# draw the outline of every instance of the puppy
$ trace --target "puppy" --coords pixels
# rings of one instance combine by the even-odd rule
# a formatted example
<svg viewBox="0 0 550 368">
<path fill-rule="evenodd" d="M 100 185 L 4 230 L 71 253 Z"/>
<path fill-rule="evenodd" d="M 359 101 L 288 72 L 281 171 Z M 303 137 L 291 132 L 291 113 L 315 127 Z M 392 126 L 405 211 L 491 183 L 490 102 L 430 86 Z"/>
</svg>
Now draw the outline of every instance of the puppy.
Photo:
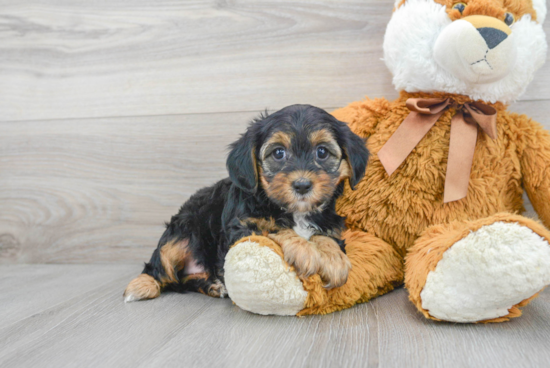
<svg viewBox="0 0 550 368">
<path fill-rule="evenodd" d="M 127 286 L 123 296 L 126 302 L 158 297 L 163 290 L 186 291 L 197 291 L 213 297 L 223 297 L 227 294 L 224 284 L 223 272 L 224 260 L 230 246 L 239 239 L 254 234 L 268 236 L 281 245 L 287 263 L 293 266 L 300 278 L 319 273 L 327 288 L 339 287 L 346 282 L 351 265 L 345 253 L 345 243 L 339 236 L 344 228 L 344 219 L 335 212 L 335 201 L 342 194 L 345 179 L 349 179 L 351 189 L 363 177 L 369 156 L 363 140 L 352 132 L 347 125 L 319 108 L 307 105 L 293 105 L 267 116 L 262 116 L 251 123 L 244 135 L 232 145 L 227 161 L 229 177 L 197 192 L 181 207 L 178 214 L 173 216 L 143 272 Z"/>
</svg>

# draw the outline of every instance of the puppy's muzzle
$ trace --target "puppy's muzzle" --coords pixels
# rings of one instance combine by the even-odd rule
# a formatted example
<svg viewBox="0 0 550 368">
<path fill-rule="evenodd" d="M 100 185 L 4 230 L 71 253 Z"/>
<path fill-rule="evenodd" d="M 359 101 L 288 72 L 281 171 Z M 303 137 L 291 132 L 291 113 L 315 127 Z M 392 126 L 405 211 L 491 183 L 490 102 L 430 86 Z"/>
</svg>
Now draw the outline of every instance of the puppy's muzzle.
<svg viewBox="0 0 550 368">
<path fill-rule="evenodd" d="M 295 191 L 299 194 L 304 195 L 308 193 L 311 189 L 312 187 L 312 183 L 309 179 L 303 178 L 297 179 L 299 180 L 294 181 L 292 185 Z"/>
</svg>

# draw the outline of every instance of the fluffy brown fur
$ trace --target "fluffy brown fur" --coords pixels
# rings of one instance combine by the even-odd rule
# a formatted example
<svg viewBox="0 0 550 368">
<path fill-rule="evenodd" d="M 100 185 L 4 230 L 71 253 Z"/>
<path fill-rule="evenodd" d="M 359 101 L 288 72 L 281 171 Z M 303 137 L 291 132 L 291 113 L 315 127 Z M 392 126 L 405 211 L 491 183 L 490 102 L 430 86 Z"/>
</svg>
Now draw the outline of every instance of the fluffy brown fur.
<svg viewBox="0 0 550 368">
<path fill-rule="evenodd" d="M 399 98 L 392 102 L 382 99 L 359 101 L 333 113 L 338 119 L 349 122 L 351 129 L 357 134 L 368 139 L 368 148 L 373 153 L 364 178 L 358 185 L 356 191 L 350 191 L 348 187 L 337 204 L 338 213 L 347 215 L 347 225 L 352 228 L 362 229 L 391 245 L 402 258 L 407 255 L 407 274 L 406 285 L 410 292 L 410 298 L 428 318 L 432 318 L 421 306 L 419 296 L 428 273 L 438 262 L 437 256 L 472 229 L 469 221 L 477 219 L 484 225 L 509 219 L 528 227 L 546 239 L 550 239 L 549 233 L 535 222 L 513 214 L 524 211 L 522 195 L 524 186 L 537 212 L 545 225 L 550 227 L 550 179 L 547 168 L 550 161 L 550 135 L 538 124 L 525 116 L 508 112 L 503 104 L 491 104 L 497 111 L 498 139 L 492 140 L 479 130 L 467 197 L 462 200 L 444 204 L 443 195 L 450 134 L 450 121 L 455 112 L 453 108 L 446 111 L 400 167 L 392 176 L 388 177 L 376 154 L 394 132 L 409 112 L 405 104 L 406 99 L 415 97 L 434 98 L 452 98 L 460 104 L 469 101 L 467 97 L 454 95 L 418 93 L 413 94 L 402 92 Z M 432 252 L 429 260 L 413 252 L 424 247 L 423 243 L 429 240 L 432 248 L 434 232 L 443 232 L 440 236 L 448 240 L 438 245 L 446 248 L 439 253 Z M 491 322 L 503 321 L 520 315 L 516 307 L 526 305 L 527 300 L 512 308 L 509 315 Z M 456 227 L 463 230 L 457 233 Z"/>
<path fill-rule="evenodd" d="M 364 177 L 355 187 L 355 192 L 346 184 L 343 194 L 337 202 L 336 211 L 347 218 L 345 223 L 351 230 L 344 234 L 347 253 L 352 266 L 347 283 L 339 288 L 324 291 L 322 277 L 316 273 L 304 280 L 303 285 L 308 294 L 304 309 L 298 315 L 327 313 L 346 308 L 390 291 L 404 280 L 412 302 L 428 318 L 436 319 L 422 307 L 421 292 L 425 286 L 428 273 L 433 271 L 447 250 L 471 232 L 496 222 L 512 222 L 528 228 L 548 242 L 550 234 L 544 226 L 519 215 L 524 209 L 522 195 L 525 190 L 544 225 L 550 227 L 550 135 L 537 123 L 525 116 L 511 113 L 503 103 L 490 104 L 496 111 L 497 139 L 491 139 L 479 128 L 466 198 L 444 204 L 444 190 L 449 150 L 451 120 L 457 111 L 455 107 L 448 108 L 394 173 L 388 176 L 378 157 L 378 153 L 410 113 L 405 102 L 410 98 L 450 98 L 458 105 L 473 102 L 467 96 L 434 92 L 428 93 L 402 93 L 394 102 L 383 99 L 357 101 L 332 113 L 337 119 L 348 123 L 352 131 L 367 140 L 367 147 L 372 154 Z M 444 5 L 451 21 L 474 15 L 467 20 L 473 24 L 483 19 L 483 27 L 510 35 L 513 23 L 528 14 L 534 21 L 538 18 L 531 0 L 466 0 L 462 1 L 434 0 L 438 4 Z M 519 308 L 530 302 L 532 296 L 509 308 L 508 315 L 479 322 L 501 322 L 520 315 Z M 265 240 L 257 240 L 261 244 L 269 247 L 282 256 L 281 249 Z M 402 0 L 395 7 L 415 5 Z M 404 88 L 417 89 L 422 87 L 412 85 Z M 488 95 L 494 101 L 501 97 Z M 409 44 L 401 47 L 415 47 L 414 43 Z"/>
<path fill-rule="evenodd" d="M 538 235 L 550 240 L 550 233 L 541 225 L 534 221 L 521 216 L 507 213 L 500 213 L 485 218 L 481 218 L 473 221 L 457 221 L 446 224 L 435 225 L 428 228 L 409 250 L 406 261 L 405 268 L 405 283 L 409 291 L 409 298 L 422 313 L 429 319 L 440 320 L 429 315 L 429 312 L 422 307 L 422 302 L 420 295 L 425 284 L 429 272 L 434 271 L 438 263 L 442 258 L 445 251 L 458 241 L 464 238 L 472 232 L 478 230 L 484 226 L 499 222 L 518 223 L 529 228 Z M 508 315 L 498 318 L 482 321 L 479 322 L 502 322 L 521 315 L 519 308 L 525 305 L 537 295 L 535 295 L 511 307 Z"/>
<path fill-rule="evenodd" d="M 537 15 L 530 1 L 506 0 L 461 0 L 460 3 L 467 5 L 462 13 L 452 7 L 459 2 L 455 0 L 433 0 L 435 3 L 447 6 L 447 11 L 451 20 L 455 20 L 464 16 L 475 15 L 485 15 L 504 20 L 506 12 L 512 13 L 517 20 L 526 14 L 530 14 L 533 20 L 537 20 Z M 403 5 L 407 0 L 402 0 L 398 5 L 398 7 Z"/>
<path fill-rule="evenodd" d="M 499 212 L 515 213 L 523 210 L 521 153 L 529 142 L 517 142 L 517 137 L 536 136 L 535 132 L 542 129 L 524 116 L 509 113 L 501 103 L 492 105 L 497 111 L 498 140 L 492 140 L 480 131 L 478 136 L 467 197 L 463 200 L 443 204 L 443 195 L 450 134 L 450 121 L 456 110 L 452 108 L 446 111 L 392 176 L 387 175 L 376 154 L 394 132 L 409 112 L 405 104 L 406 99 L 413 97 L 453 97 L 459 104 L 469 100 L 463 96 L 450 96 L 439 94 L 411 94 L 403 92 L 399 99 L 391 103 L 385 100 L 368 100 L 333 113 L 341 119 L 349 119 L 351 129 L 361 136 L 369 137 L 368 146 L 373 154 L 364 178 L 359 184 L 355 192 L 347 190 L 338 203 L 338 212 L 347 215 L 347 225 L 356 228 L 365 229 L 396 247 L 402 256 L 429 225 L 486 217 Z"/>
<path fill-rule="evenodd" d="M 305 307 L 298 315 L 324 314 L 347 308 L 390 291 L 405 281 L 411 300 L 427 318 L 436 319 L 422 308 L 420 294 L 429 272 L 433 270 L 446 250 L 457 241 L 481 227 L 498 221 L 518 223 L 529 228 L 545 239 L 550 240 L 550 233 L 543 225 L 516 214 L 524 210 L 522 196 L 524 186 L 544 225 L 550 226 L 550 135 L 538 124 L 525 116 L 508 112 L 505 105 L 499 103 L 491 105 L 497 110 L 498 139 L 492 140 L 479 130 L 467 197 L 461 200 L 444 204 L 443 197 L 450 133 L 450 121 L 455 112 L 452 108 L 447 110 L 394 174 L 388 177 L 376 154 L 409 113 L 405 101 L 412 97 L 452 98 L 460 104 L 470 101 L 467 97 L 454 95 L 417 93 L 413 94 L 402 92 L 399 98 L 392 102 L 382 99 L 360 101 L 333 112 L 337 119 L 348 122 L 352 130 L 361 137 L 368 138 L 367 145 L 372 154 L 364 177 L 352 192 L 348 184 L 337 203 L 337 212 L 347 217 L 346 224 L 351 230 L 344 233 L 347 254 L 352 266 L 344 286 L 328 290 L 323 288 L 323 280 L 319 274 L 313 274 L 303 280 L 303 285 L 308 294 Z M 521 315 L 519 308 L 529 303 L 535 295 L 510 308 L 507 316 L 479 322 L 501 322 Z M 287 257 L 286 251 L 266 237 L 250 239 L 270 248 L 283 257 Z M 426 248 L 433 248 L 427 257 Z"/>
</svg>

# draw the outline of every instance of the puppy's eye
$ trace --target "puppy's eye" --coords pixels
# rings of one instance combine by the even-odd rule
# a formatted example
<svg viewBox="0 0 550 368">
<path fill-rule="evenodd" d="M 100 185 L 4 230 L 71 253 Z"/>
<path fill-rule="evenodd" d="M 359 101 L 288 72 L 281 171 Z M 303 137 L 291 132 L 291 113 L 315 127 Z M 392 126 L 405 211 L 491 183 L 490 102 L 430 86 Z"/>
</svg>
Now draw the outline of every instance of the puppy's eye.
<svg viewBox="0 0 550 368">
<path fill-rule="evenodd" d="M 284 148 L 279 147 L 274 150 L 272 154 L 275 160 L 279 161 L 284 159 L 286 156 L 286 152 Z"/>
<path fill-rule="evenodd" d="M 319 146 L 317 149 L 317 158 L 320 160 L 324 160 L 329 156 L 329 152 L 327 148 L 323 146 Z"/>
<path fill-rule="evenodd" d="M 466 5 L 465 3 L 457 3 L 453 5 L 452 9 L 456 9 L 457 10 L 462 14 L 465 9 Z"/>
<path fill-rule="evenodd" d="M 509 26 L 513 24 L 515 20 L 514 15 L 510 13 L 506 13 L 505 15 L 505 19 L 504 20 L 505 24 Z"/>
</svg>

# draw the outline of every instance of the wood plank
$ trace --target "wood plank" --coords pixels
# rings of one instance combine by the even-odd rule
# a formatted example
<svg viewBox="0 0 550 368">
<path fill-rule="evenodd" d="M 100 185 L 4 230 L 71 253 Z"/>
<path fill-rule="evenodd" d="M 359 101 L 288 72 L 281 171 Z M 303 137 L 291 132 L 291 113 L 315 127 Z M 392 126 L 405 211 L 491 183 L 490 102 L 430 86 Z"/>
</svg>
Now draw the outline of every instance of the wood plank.
<svg viewBox="0 0 550 368">
<path fill-rule="evenodd" d="M 114 267 L 110 265 L 5 265 L 0 268 L 0 323 L 0 329 L 28 317 L 41 312 L 65 301 L 80 296 L 121 275 L 127 274 L 128 279 L 140 273 L 143 268 L 138 265 L 118 265 Z"/>
<path fill-rule="evenodd" d="M 149 258 L 163 230 L 163 224 L 193 192 L 226 176 L 225 163 L 227 145 L 238 137 L 255 113 L 173 116 L 88 120 L 66 120 L 43 122 L 0 123 L 0 209 L 0 257 L 6 262 L 32 263 L 145 261 Z"/>
<path fill-rule="evenodd" d="M 443 323 L 426 320 L 407 299 L 406 291 L 402 289 L 377 299 L 373 304 L 377 311 L 380 341 L 380 366 L 389 367 L 481 367 L 485 368 L 518 367 L 539 367 L 546 366 L 550 360 L 550 353 L 547 342 L 550 338 L 550 290 L 546 290 L 528 306 L 523 309 L 525 315 L 505 323 L 483 325 Z"/>
<path fill-rule="evenodd" d="M 117 278 L 113 282 L 6 328 L 0 330 L 0 346 L 4 347 L 0 353 L 0 366 L 25 366 L 37 364 L 41 366 L 90 366 L 99 364 L 103 366 L 165 366 L 173 361 L 178 365 L 199 367 L 224 362 L 241 366 L 256 366 L 263 361 L 266 367 L 276 367 L 282 362 L 291 366 L 302 366 L 313 362 L 320 366 L 331 366 L 336 362 L 344 362 L 349 367 L 364 366 L 367 350 L 362 350 L 369 341 L 369 330 L 365 329 L 367 320 L 366 306 L 322 318 L 301 318 L 267 317 L 250 314 L 232 305 L 229 300 L 217 300 L 194 293 L 185 295 L 165 294 L 160 298 L 152 301 L 127 304 L 122 303 L 120 292 L 128 280 L 124 278 Z"/>
<path fill-rule="evenodd" d="M 381 44 L 385 25 L 391 14 L 392 2 L 344 0 L 337 3 L 329 0 L 307 1 L 227 1 L 120 0 L 95 2 L 60 0 L 21 2 L 14 0 L 2 0 L 0 5 L 4 31 L 0 35 L 0 120 L 5 121 L 86 117 L 125 116 L 240 111 L 254 111 L 265 108 L 278 108 L 295 103 L 311 103 L 323 106 L 337 106 L 362 97 L 366 93 L 385 95 L 394 93 L 387 70 L 381 60 Z"/>
<path fill-rule="evenodd" d="M 536 101 L 519 101 L 514 103 L 509 106 L 509 110 L 516 113 L 520 114 L 524 114 L 543 125 L 545 129 L 550 130 L 550 107 L 547 101 L 534 100 Z"/>
<path fill-rule="evenodd" d="M 215 304 L 212 308 L 212 313 L 203 314 L 182 330 L 152 356 L 143 360 L 143 367 L 171 365 L 201 367 L 219 366 L 221 362 L 228 367 L 279 367 L 283 366 L 298 367 L 360 367 L 375 366 L 378 359 L 376 318 L 367 304 L 330 315 L 300 318 L 256 315 L 237 309 L 229 310 L 221 304 Z M 193 349 L 187 349 L 185 354 L 181 354 L 181 346 L 193 346 Z M 197 344 L 196 341 L 209 341 L 204 344 Z"/>
<path fill-rule="evenodd" d="M 242 133 L 248 123 L 258 113 L 226 113 L 221 114 L 173 115 L 168 116 L 13 122 L 0 122 L 0 232 L 0 263 L 51 263 L 142 262 L 148 259 L 163 230 L 163 222 L 168 220 L 188 197 L 198 189 L 227 176 L 225 169 L 226 147 Z M 550 114 L 550 105 L 544 101 L 515 103 L 511 109 L 544 121 Z"/>
<path fill-rule="evenodd" d="M 121 294 L 130 278 L 120 274 L 108 284 L 99 286 L 95 289 L 66 301 L 24 320 L 18 322 L 0 330 L 0 366 L 10 367 L 37 366 L 45 367 L 104 366 L 136 366 L 144 356 L 152 354 L 166 343 L 175 334 L 199 315 L 208 311 L 214 299 L 196 293 L 183 296 L 179 294 L 167 294 L 156 300 L 147 302 L 128 304 L 124 303 Z M 222 300 L 227 306 L 231 305 L 229 300 Z"/>
<path fill-rule="evenodd" d="M 129 279 L 128 270 L 115 265 L 76 265 L 36 266 L 30 270 L 21 265 L 14 268 L 33 276 L 55 274 L 60 269 L 72 270 L 76 266 L 92 274 L 111 273 L 112 280 L 80 294 L 73 294 L 74 287 L 81 281 L 71 278 L 58 281 L 60 303 L 0 328 L 0 366 L 13 367 L 75 367 L 101 366 L 132 367 L 178 366 L 193 367 L 233 366 L 244 367 L 310 367 L 379 367 L 440 367 L 445 366 L 468 367 L 543 366 L 550 360 L 547 343 L 550 335 L 550 290 L 545 291 L 526 308 L 522 317 L 507 323 L 483 325 L 466 325 L 426 321 L 407 299 L 406 290 L 400 289 L 362 305 L 329 315 L 298 318 L 254 315 L 238 308 L 227 299 L 214 299 L 195 293 L 183 294 L 167 293 L 155 300 L 125 304 L 120 294 Z M 48 295 L 31 293 L 35 285 L 24 282 L 16 295 L 1 306 L 18 303 L 16 299 L 29 295 L 28 303 L 43 304 Z M 56 289 L 55 285 L 38 276 L 36 285 Z"/>
<path fill-rule="evenodd" d="M 162 0 L 152 2 L 143 0 L 83 1 L 56 0 L 34 1 L 1 0 L 0 5 L 3 31 L 0 36 L 0 121 L 9 121 L 88 117 L 151 115 L 238 111 L 255 111 L 266 107 L 276 109 L 295 103 L 309 103 L 321 106 L 340 106 L 363 97 L 396 96 L 389 72 L 381 60 L 383 35 L 392 11 L 393 2 L 345 0 L 335 2 L 330 0 L 302 1 L 184 1 Z M 528 100 L 550 99 L 550 64 L 546 64 L 522 98 Z M 544 26 L 548 32 L 550 25 L 548 20 Z"/>
</svg>

